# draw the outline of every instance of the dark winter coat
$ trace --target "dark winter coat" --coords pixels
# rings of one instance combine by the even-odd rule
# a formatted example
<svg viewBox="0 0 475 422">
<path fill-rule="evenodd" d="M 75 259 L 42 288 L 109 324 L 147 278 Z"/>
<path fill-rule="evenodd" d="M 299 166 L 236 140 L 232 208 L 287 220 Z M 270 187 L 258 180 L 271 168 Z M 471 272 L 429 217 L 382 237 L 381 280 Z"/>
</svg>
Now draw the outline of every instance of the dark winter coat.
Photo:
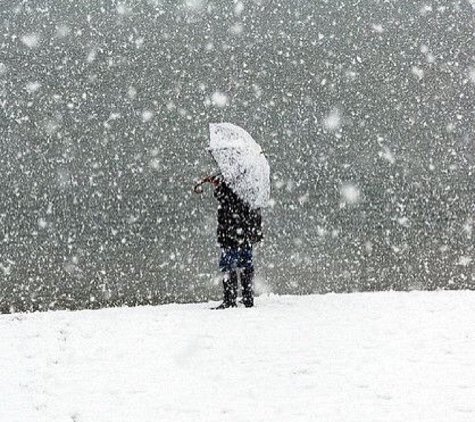
<svg viewBox="0 0 475 422">
<path fill-rule="evenodd" d="M 219 203 L 217 216 L 218 222 L 217 235 L 220 246 L 224 248 L 237 248 L 241 246 L 247 247 L 262 240 L 262 221 L 260 209 L 252 209 L 231 190 L 222 180 L 215 189 L 214 194 Z"/>
</svg>

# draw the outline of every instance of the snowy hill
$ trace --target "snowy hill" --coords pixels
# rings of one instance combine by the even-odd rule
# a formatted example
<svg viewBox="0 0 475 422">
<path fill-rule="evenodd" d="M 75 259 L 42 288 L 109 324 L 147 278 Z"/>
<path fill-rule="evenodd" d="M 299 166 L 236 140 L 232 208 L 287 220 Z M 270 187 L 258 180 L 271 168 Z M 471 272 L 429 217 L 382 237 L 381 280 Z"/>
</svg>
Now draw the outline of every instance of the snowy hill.
<svg viewBox="0 0 475 422">
<path fill-rule="evenodd" d="M 420 292 L 402 293 L 388 292 L 361 294 L 294 297 L 259 297 L 256 308 L 211 311 L 208 304 L 112 309 L 92 311 L 5 315 L 0 317 L 0 421 L 17 422 L 176 421 L 383 421 L 472 422 L 475 417 L 475 292 Z"/>
</svg>

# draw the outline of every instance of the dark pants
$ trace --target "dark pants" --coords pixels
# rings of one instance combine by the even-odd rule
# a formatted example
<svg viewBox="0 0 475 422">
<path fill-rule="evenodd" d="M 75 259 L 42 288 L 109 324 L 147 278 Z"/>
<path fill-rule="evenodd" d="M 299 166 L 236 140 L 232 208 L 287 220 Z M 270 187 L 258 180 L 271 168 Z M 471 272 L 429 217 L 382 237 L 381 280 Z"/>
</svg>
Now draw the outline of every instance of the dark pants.
<svg viewBox="0 0 475 422">
<path fill-rule="evenodd" d="M 238 285 L 238 272 L 235 270 L 225 274 L 223 281 L 224 301 L 227 306 L 235 306 L 237 297 Z M 254 269 L 243 269 L 240 274 L 240 278 L 242 290 L 242 303 L 247 307 L 252 307 L 254 303 L 253 296 L 253 281 Z"/>
<path fill-rule="evenodd" d="M 223 281 L 224 301 L 225 305 L 230 306 L 235 306 L 237 297 L 238 283 L 238 271 L 240 268 L 240 278 L 242 290 L 242 296 L 243 304 L 247 307 L 253 307 L 253 283 L 254 269 L 252 261 L 252 248 L 249 246 L 243 246 L 245 247 L 224 249 L 221 256 L 219 264 L 220 268 L 225 274 Z"/>
</svg>

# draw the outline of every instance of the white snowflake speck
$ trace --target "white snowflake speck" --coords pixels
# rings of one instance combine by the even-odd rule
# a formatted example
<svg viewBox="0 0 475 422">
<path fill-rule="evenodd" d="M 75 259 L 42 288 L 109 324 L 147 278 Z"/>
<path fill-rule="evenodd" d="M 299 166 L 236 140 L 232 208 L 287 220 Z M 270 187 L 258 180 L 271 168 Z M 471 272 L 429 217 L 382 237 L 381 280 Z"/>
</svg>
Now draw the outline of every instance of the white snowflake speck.
<svg viewBox="0 0 475 422">
<path fill-rule="evenodd" d="M 39 228 L 44 229 L 48 227 L 48 223 L 45 219 L 41 218 L 38 220 L 38 224 Z"/>
<path fill-rule="evenodd" d="M 308 203 L 309 199 L 309 194 L 307 191 L 306 193 L 298 198 L 298 201 L 301 206 L 305 205 L 304 204 Z"/>
<path fill-rule="evenodd" d="M 461 256 L 458 261 L 458 265 L 463 266 L 467 266 L 472 262 L 472 258 L 468 256 Z"/>
<path fill-rule="evenodd" d="M 244 28 L 242 24 L 238 23 L 236 23 L 229 28 L 230 32 L 235 35 L 239 35 L 243 33 Z"/>
<path fill-rule="evenodd" d="M 142 113 L 142 122 L 148 122 L 152 120 L 154 113 L 152 111 L 148 110 L 144 110 Z"/>
<path fill-rule="evenodd" d="M 37 91 L 41 88 L 42 84 L 40 82 L 36 81 L 37 82 L 33 82 L 27 83 L 26 88 L 26 89 L 29 93 L 33 93 Z"/>
<path fill-rule="evenodd" d="M 137 94 L 137 90 L 133 87 L 132 86 L 128 88 L 127 95 L 130 99 L 134 99 L 135 98 Z"/>
<path fill-rule="evenodd" d="M 412 74 L 418 78 L 420 80 L 424 78 L 424 74 L 425 74 L 423 69 L 419 67 L 415 66 L 413 66 L 411 70 Z"/>
<path fill-rule="evenodd" d="M 160 168 L 160 160 L 156 157 L 155 157 L 151 159 L 149 163 L 150 167 L 155 170 L 159 170 Z"/>
<path fill-rule="evenodd" d="M 222 108 L 228 105 L 228 97 L 226 94 L 216 91 L 218 92 L 213 93 L 211 97 L 211 102 L 214 106 Z"/>
<path fill-rule="evenodd" d="M 379 153 L 379 156 L 390 163 L 390 164 L 394 164 L 396 160 L 394 154 L 386 147 L 384 147 L 382 152 L 381 150 Z"/>
<path fill-rule="evenodd" d="M 129 15 L 132 13 L 132 9 L 130 6 L 123 2 L 121 2 L 117 4 L 116 10 L 118 14 L 124 16 Z"/>
<path fill-rule="evenodd" d="M 59 27 L 58 25 L 56 32 L 56 36 L 60 38 L 64 38 L 70 34 L 71 30 L 71 29 L 69 26 L 65 25 L 60 25 Z"/>
<path fill-rule="evenodd" d="M 29 48 L 35 48 L 39 46 L 41 39 L 41 38 L 40 34 L 36 33 L 29 33 L 31 34 L 27 34 L 22 37 L 21 38 L 22 43 L 28 47 Z"/>
<path fill-rule="evenodd" d="M 341 205 L 344 206 L 347 204 L 351 205 L 355 205 L 361 201 L 361 191 L 358 186 L 348 183 L 344 183 L 341 187 L 340 191 L 341 201 Z"/>
<path fill-rule="evenodd" d="M 374 32 L 380 33 L 384 32 L 384 29 L 382 25 L 380 24 L 374 24 L 373 23 L 372 28 Z"/>
<path fill-rule="evenodd" d="M 185 8 L 192 12 L 197 12 L 203 9 L 204 5 L 204 1 L 202 0 L 185 0 L 184 3 Z"/>
<path fill-rule="evenodd" d="M 242 1 L 237 1 L 234 6 L 234 12 L 235 16 L 240 16 L 244 10 L 244 5 Z"/>
<path fill-rule="evenodd" d="M 324 127 L 327 131 L 333 132 L 337 131 L 341 128 L 342 122 L 342 118 L 340 110 L 336 108 L 334 108 L 324 119 L 323 123 Z"/>
<path fill-rule="evenodd" d="M 86 58 L 87 63 L 93 63 L 96 58 L 97 54 L 97 50 L 94 48 L 90 50 Z"/>
</svg>

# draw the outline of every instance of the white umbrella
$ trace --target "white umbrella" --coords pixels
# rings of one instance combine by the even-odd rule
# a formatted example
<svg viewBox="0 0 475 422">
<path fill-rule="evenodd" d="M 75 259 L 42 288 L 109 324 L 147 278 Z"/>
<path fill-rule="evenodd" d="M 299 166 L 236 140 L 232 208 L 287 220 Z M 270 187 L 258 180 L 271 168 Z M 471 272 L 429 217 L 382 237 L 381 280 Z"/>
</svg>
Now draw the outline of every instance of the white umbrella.
<svg viewBox="0 0 475 422">
<path fill-rule="evenodd" d="M 249 204 L 250 207 L 254 209 L 266 206 L 269 200 L 270 190 L 269 165 L 265 156 L 261 148 L 249 134 L 249 133 L 240 127 L 230 123 L 219 123 L 217 124 L 210 124 L 210 146 L 209 150 L 216 161 L 227 185 L 231 188 L 236 195 Z"/>
</svg>

